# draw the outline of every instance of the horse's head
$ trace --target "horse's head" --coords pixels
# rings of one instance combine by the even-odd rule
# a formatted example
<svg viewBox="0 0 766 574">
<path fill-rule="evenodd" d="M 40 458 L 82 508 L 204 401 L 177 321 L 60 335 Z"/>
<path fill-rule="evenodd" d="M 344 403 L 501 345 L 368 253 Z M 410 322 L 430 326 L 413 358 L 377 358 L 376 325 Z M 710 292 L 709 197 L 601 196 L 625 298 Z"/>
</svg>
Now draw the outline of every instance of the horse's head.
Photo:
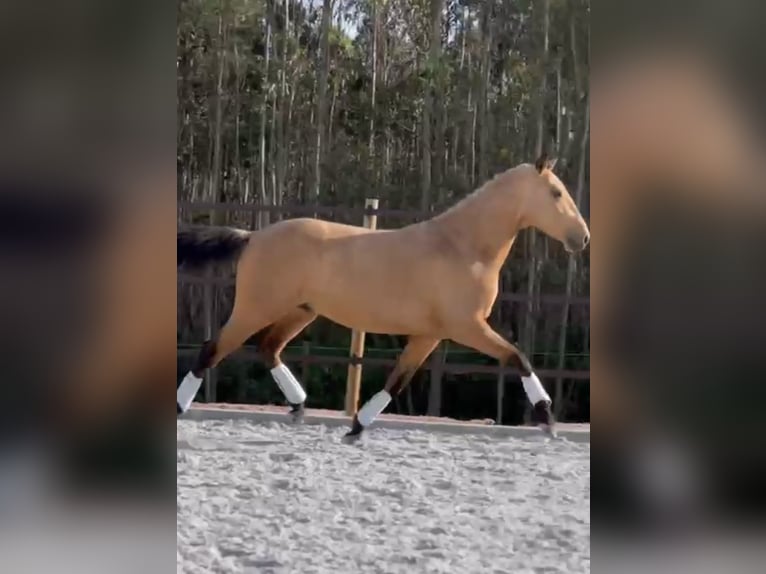
<svg viewBox="0 0 766 574">
<path fill-rule="evenodd" d="M 589 230 L 573 199 L 563 183 L 553 172 L 556 161 L 543 154 L 533 165 L 521 166 L 519 191 L 522 197 L 522 226 L 536 228 L 551 237 L 561 242 L 569 252 L 579 252 L 587 246 L 590 236 Z"/>
</svg>

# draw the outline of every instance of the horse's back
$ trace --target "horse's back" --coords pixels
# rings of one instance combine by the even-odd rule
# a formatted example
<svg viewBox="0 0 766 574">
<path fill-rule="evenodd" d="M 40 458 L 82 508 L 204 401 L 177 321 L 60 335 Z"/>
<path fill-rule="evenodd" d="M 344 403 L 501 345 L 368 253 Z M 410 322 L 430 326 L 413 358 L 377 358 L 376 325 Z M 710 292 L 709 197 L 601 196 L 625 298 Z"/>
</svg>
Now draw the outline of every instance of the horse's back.
<svg viewBox="0 0 766 574">
<path fill-rule="evenodd" d="M 280 221 L 252 234 L 250 241 L 239 263 L 239 273 L 251 273 L 255 276 L 263 273 L 263 269 L 270 269 L 270 274 L 289 275 L 293 281 L 304 281 L 310 276 L 315 281 L 322 275 L 322 267 L 328 263 L 327 253 L 338 247 L 338 240 L 370 233 L 373 231 L 366 228 L 309 218 L 295 218 Z"/>
<path fill-rule="evenodd" d="M 264 237 L 274 236 L 285 237 L 290 236 L 295 239 L 303 238 L 313 240 L 325 240 L 373 233 L 374 231 L 364 227 L 305 217 L 283 220 L 268 227 L 258 233 Z"/>
</svg>

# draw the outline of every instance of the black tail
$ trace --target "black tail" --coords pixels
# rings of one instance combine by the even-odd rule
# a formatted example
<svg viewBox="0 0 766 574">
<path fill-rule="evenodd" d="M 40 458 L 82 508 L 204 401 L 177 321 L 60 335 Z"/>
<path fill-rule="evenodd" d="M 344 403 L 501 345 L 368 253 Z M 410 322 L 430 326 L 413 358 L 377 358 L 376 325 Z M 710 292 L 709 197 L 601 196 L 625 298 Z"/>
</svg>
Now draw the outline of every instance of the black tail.
<svg viewBox="0 0 766 574">
<path fill-rule="evenodd" d="M 224 227 L 197 225 L 179 227 L 177 234 L 177 266 L 192 269 L 202 268 L 212 263 L 231 261 L 237 259 L 248 242 L 251 234 L 247 231 Z"/>
</svg>

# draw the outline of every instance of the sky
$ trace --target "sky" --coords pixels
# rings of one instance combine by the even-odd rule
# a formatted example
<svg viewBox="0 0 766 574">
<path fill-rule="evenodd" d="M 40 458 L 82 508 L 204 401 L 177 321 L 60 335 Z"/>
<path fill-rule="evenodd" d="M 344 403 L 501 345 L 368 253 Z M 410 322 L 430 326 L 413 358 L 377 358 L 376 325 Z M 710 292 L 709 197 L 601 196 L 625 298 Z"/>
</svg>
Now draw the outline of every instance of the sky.
<svg viewBox="0 0 766 574">
<path fill-rule="evenodd" d="M 355 38 L 358 32 L 357 22 L 346 22 L 345 19 L 341 23 L 341 28 L 351 39 Z M 323 3 L 323 0 L 306 0 L 307 4 L 313 7 L 321 7 Z M 335 11 L 340 3 L 338 2 L 343 2 L 343 0 L 334 0 L 333 5 Z M 334 21 L 338 21 L 335 18 Z"/>
</svg>

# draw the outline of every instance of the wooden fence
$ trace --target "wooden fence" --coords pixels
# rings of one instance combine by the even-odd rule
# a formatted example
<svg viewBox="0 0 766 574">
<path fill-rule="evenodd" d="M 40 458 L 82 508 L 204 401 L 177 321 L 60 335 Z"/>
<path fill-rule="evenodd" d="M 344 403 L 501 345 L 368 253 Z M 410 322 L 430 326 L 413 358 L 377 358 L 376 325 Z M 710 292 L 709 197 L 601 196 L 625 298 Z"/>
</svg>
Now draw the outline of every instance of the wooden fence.
<svg viewBox="0 0 766 574">
<path fill-rule="evenodd" d="M 357 218 L 361 223 L 362 217 L 389 217 L 415 221 L 431 218 L 433 213 L 420 210 L 393 209 L 368 207 L 295 205 L 281 206 L 267 206 L 251 204 L 178 201 L 179 221 L 186 222 L 192 220 L 192 213 L 206 212 L 211 216 L 220 213 L 245 213 L 250 216 L 249 227 L 257 227 L 257 214 L 262 213 L 276 214 L 279 218 L 307 216 L 333 219 L 339 216 L 350 222 Z M 205 337 L 210 337 L 220 326 L 220 318 L 216 316 L 214 288 L 232 287 L 235 279 L 216 277 L 209 273 L 201 275 L 179 272 L 178 285 L 194 284 L 203 286 L 203 312 L 205 324 Z M 365 357 L 352 355 L 345 357 L 338 357 L 312 354 L 307 345 L 299 352 L 287 348 L 283 354 L 285 360 L 302 366 L 304 370 L 311 365 L 373 366 L 393 367 L 396 362 L 394 358 Z M 505 376 L 519 374 L 515 368 L 489 365 L 443 362 L 434 355 L 422 366 L 423 370 L 438 370 L 440 374 L 484 374 L 497 376 L 498 416 L 500 420 Z M 590 307 L 590 298 L 585 296 L 567 296 L 559 294 L 539 294 L 531 297 L 536 303 L 566 305 L 573 307 Z M 563 379 L 575 380 L 587 384 L 590 378 L 590 370 L 550 369 L 540 369 L 535 371 L 542 380 Z M 206 377 L 205 387 L 205 400 L 210 403 L 216 401 L 216 374 L 213 368 Z M 498 295 L 497 302 L 527 303 L 531 298 L 526 294 L 503 292 Z M 178 356 L 196 356 L 202 344 L 180 344 Z M 260 359 L 257 350 L 252 347 L 244 346 L 234 354 L 253 360 Z M 235 225 L 246 227 L 238 220 Z"/>
</svg>

